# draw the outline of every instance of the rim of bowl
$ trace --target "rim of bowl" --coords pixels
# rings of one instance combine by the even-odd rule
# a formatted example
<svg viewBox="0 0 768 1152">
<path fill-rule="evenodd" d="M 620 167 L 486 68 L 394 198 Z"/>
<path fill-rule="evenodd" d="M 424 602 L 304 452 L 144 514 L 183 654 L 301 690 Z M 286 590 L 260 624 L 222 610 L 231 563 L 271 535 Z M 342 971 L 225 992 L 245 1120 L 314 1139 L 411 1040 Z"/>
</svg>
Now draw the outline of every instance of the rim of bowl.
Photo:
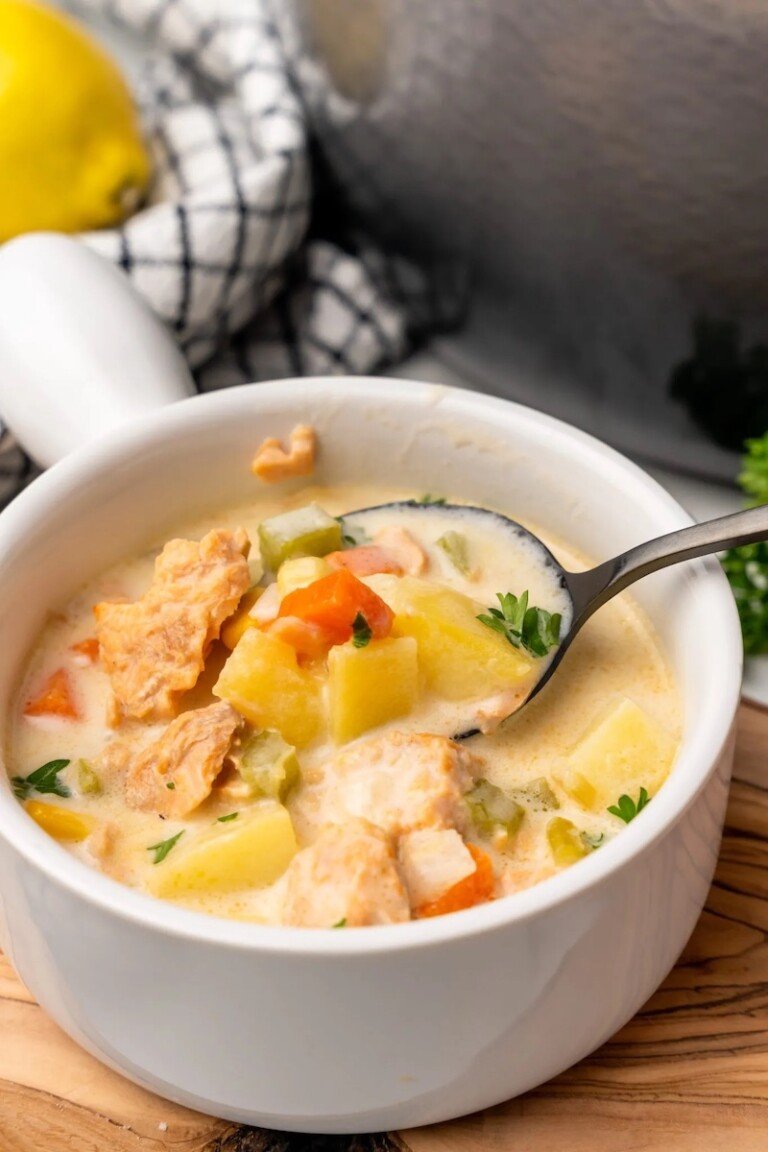
<svg viewBox="0 0 768 1152">
<path fill-rule="evenodd" d="M 681 818 L 711 775 L 730 732 L 739 700 L 743 657 L 739 620 L 727 581 L 716 558 L 692 561 L 708 596 L 708 633 L 722 658 L 710 664 L 709 706 L 683 741 L 672 773 L 650 807 L 607 845 L 572 868 L 497 901 L 442 917 L 396 925 L 335 930 L 262 925 L 199 913 L 131 889 L 78 860 L 38 828 L 15 800 L 10 787 L 0 787 L 0 836 L 52 882 L 114 916 L 152 930 L 209 945 L 268 953 L 314 956 L 370 955 L 436 946 L 504 929 L 542 914 L 592 888 L 632 863 Z M 100 473 L 120 458 L 133 456 L 139 448 L 207 422 L 213 416 L 252 402 L 252 397 L 304 400 L 309 392 L 322 386 L 325 396 L 358 395 L 372 399 L 423 399 L 429 412 L 446 397 L 455 410 L 512 417 L 519 426 L 545 431 L 550 442 L 557 440 L 593 467 L 629 478 L 658 520 L 661 533 L 693 523 L 681 505 L 640 467 L 596 438 L 556 418 L 512 401 L 444 385 L 381 377 L 307 377 L 243 385 L 186 399 L 139 417 L 52 466 L 0 512 L 0 555 L 12 539 L 26 534 L 26 522 L 46 514 L 52 501 L 60 500 L 64 492 L 98 480 Z"/>
</svg>

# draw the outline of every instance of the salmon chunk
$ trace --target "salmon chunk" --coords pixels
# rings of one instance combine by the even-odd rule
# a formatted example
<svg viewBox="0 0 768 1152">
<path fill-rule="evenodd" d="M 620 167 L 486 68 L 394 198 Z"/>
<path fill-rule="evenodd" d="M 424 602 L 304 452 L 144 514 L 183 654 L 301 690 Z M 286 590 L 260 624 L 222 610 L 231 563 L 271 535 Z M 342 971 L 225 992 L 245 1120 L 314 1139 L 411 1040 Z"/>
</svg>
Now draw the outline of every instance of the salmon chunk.
<svg viewBox="0 0 768 1152">
<path fill-rule="evenodd" d="M 463 797 L 480 767 L 474 757 L 457 743 L 444 737 L 395 731 L 361 740 L 345 749 L 333 759 L 331 771 L 337 782 L 330 802 L 341 820 L 351 816 L 364 818 L 394 836 L 421 829 L 463 828 L 467 822 Z"/>
<path fill-rule="evenodd" d="M 408 574 L 418 576 L 424 572 L 428 564 L 428 558 L 426 553 L 413 536 L 406 529 L 396 526 L 387 526 L 376 533 L 374 540 L 375 544 L 387 552 L 397 563 L 401 571 Z"/>
<path fill-rule="evenodd" d="M 329 825 L 323 829 L 314 844 L 298 853 L 286 872 L 283 922 L 288 925 L 311 927 L 355 927 L 403 922 L 410 919 L 409 902 L 399 874 L 393 848 L 387 836 L 365 820 L 353 820 L 344 825 Z"/>
<path fill-rule="evenodd" d="M 229 752 L 234 736 L 242 722 L 238 713 L 226 703 L 218 702 L 207 707 L 185 712 L 170 723 L 162 735 L 131 759 L 125 774 L 125 798 L 129 807 L 170 817 L 183 818 L 207 798 Z"/>
<path fill-rule="evenodd" d="M 277 438 L 269 438 L 264 440 L 257 450 L 251 465 L 252 473 L 266 483 L 274 483 L 290 478 L 310 475 L 314 468 L 316 448 L 316 433 L 310 425 L 298 425 L 291 431 L 289 450 L 285 449 Z"/>
<path fill-rule="evenodd" d="M 114 698 L 113 718 L 118 722 L 125 717 L 154 721 L 170 718 L 176 714 L 178 697 L 194 686 L 203 668 L 207 649 L 219 636 L 222 623 L 230 616 L 250 584 L 247 557 L 249 542 L 243 529 L 210 531 L 200 542 L 178 539 L 168 542 L 156 562 L 152 585 L 136 603 L 102 602 L 95 607 L 99 646 L 103 668 L 110 677 Z"/>
</svg>

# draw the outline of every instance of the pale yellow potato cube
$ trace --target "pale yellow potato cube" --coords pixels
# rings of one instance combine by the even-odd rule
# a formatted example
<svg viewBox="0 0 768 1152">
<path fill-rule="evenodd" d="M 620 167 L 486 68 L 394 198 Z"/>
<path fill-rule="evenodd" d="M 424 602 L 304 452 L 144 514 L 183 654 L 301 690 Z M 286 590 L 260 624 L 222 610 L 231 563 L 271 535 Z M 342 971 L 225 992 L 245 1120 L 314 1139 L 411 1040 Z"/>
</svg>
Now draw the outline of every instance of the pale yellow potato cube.
<svg viewBox="0 0 768 1152">
<path fill-rule="evenodd" d="M 329 660 L 331 729 L 336 743 L 344 743 L 371 729 L 410 712 L 417 701 L 419 684 L 416 640 L 411 637 L 374 640 L 364 647 L 356 648 L 351 642 L 330 649 Z"/>
<path fill-rule="evenodd" d="M 643 786 L 651 797 L 658 791 L 669 773 L 675 753 L 675 739 L 629 698 L 621 698 L 601 715 L 567 758 L 566 766 L 557 774 L 561 786 L 584 808 L 593 811 L 602 811 L 615 804 L 623 793 L 636 800 Z"/>
<path fill-rule="evenodd" d="M 487 612 L 487 607 L 454 590 L 411 577 L 404 577 L 388 587 L 385 598 L 396 613 L 394 628 L 396 634 L 411 636 L 417 641 L 419 665 L 428 686 L 443 698 L 454 700 L 488 696 L 502 689 L 518 685 L 531 677 L 534 663 L 526 653 L 515 647 L 503 636 L 480 622 L 476 617 Z"/>
<path fill-rule="evenodd" d="M 228 702 L 255 727 L 276 729 L 290 745 L 303 746 L 313 740 L 321 729 L 323 718 L 320 682 L 310 673 L 299 666 L 295 650 L 288 644 L 253 627 L 243 634 L 225 665 L 213 690 L 214 695 Z"/>
<path fill-rule="evenodd" d="M 153 867 L 149 879 L 150 890 L 157 896 L 171 898 L 192 894 L 227 892 L 265 887 L 275 882 L 284 872 L 297 850 L 296 838 L 288 810 L 275 801 L 265 800 L 248 809 L 241 810 L 235 819 L 215 823 L 201 832 L 187 831 L 184 839 L 176 845 L 164 860 Z"/>
<path fill-rule="evenodd" d="M 278 570 L 276 579 L 279 591 L 283 598 L 290 593 L 311 584 L 329 574 L 332 570 L 329 564 L 321 557 L 308 556 L 289 559 L 283 562 Z"/>
</svg>

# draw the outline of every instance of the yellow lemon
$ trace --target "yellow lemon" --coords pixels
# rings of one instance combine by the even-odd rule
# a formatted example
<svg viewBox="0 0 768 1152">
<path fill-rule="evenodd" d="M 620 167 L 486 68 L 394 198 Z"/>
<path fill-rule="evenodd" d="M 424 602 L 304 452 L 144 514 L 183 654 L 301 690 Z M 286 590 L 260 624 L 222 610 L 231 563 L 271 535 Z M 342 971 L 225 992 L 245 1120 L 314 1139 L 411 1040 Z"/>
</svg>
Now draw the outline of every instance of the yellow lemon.
<svg viewBox="0 0 768 1152">
<path fill-rule="evenodd" d="M 72 19 L 34 0 L 0 0 L 0 243 L 22 232 L 45 230 L 72 232 L 117 225 L 139 205 L 151 171 L 130 92 L 115 63 Z"/>
</svg>

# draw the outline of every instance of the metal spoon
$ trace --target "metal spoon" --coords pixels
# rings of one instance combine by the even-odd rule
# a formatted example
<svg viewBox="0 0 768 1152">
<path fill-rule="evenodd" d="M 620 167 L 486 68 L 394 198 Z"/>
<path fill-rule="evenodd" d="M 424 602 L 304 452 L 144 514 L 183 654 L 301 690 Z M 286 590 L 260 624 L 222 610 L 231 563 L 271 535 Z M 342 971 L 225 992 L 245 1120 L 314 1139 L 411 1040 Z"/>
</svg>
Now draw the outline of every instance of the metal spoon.
<svg viewBox="0 0 768 1152">
<path fill-rule="evenodd" d="M 541 674 L 515 708 L 515 714 L 533 699 L 551 679 L 581 628 L 596 611 L 616 595 L 641 578 L 670 565 L 744 544 L 768 540 L 768 505 L 758 507 L 687 527 L 642 544 L 587 571 L 571 572 L 562 567 L 544 543 L 521 525 L 497 513 L 473 506 L 442 504 L 420 504 L 414 501 L 406 501 L 346 514 L 344 520 L 353 525 L 358 522 L 365 526 L 369 515 L 375 514 L 374 526 L 397 512 L 421 515 L 480 517 L 487 527 L 504 530 L 536 546 L 540 553 L 542 565 L 554 570 L 555 577 L 570 601 L 570 613 L 563 613 L 563 624 L 559 644 L 549 657 L 541 660 Z M 455 738 L 460 740 L 480 731 L 474 727 L 459 733 Z"/>
</svg>

